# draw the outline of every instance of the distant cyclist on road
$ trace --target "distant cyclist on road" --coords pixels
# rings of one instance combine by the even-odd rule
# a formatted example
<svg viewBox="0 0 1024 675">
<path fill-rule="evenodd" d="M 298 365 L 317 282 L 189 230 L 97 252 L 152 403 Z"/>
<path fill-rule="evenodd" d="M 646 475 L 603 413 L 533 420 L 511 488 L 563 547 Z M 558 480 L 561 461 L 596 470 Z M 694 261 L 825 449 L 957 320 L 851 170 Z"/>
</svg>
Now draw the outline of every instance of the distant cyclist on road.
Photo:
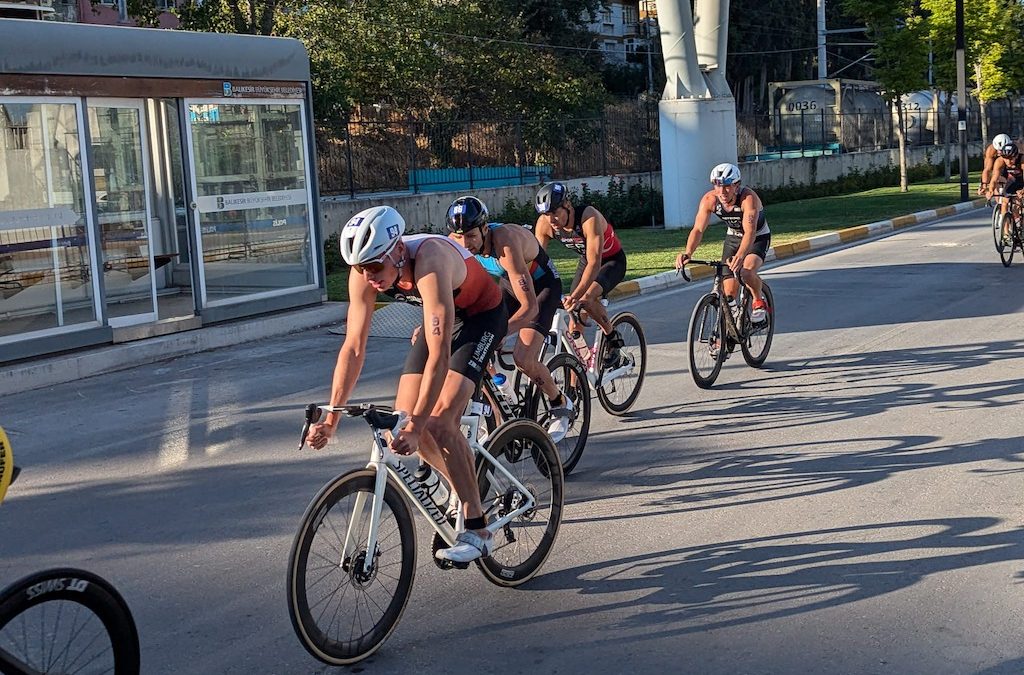
<svg viewBox="0 0 1024 675">
<path fill-rule="evenodd" d="M 1018 194 L 1024 187 L 1024 155 L 1020 151 L 1015 143 L 1012 142 L 1003 146 L 993 165 L 989 185 L 988 195 L 994 194 L 1000 178 L 1004 178 L 1006 182 L 1004 188 L 1003 195 L 1011 195 Z M 1004 240 L 1009 236 L 1009 219 L 1004 218 L 1003 233 Z M 1000 208 L 1002 214 L 1007 214 L 1008 200 L 1001 200 Z"/>
<path fill-rule="evenodd" d="M 619 360 L 619 349 L 625 344 L 620 335 L 613 328 L 600 298 L 604 297 L 623 280 L 627 267 L 626 255 L 612 225 L 595 207 L 587 205 L 573 207 L 565 184 L 554 182 L 543 186 L 535 197 L 535 208 L 539 216 L 536 222 L 534 233 L 542 248 L 546 249 L 550 240 L 555 238 L 568 248 L 579 254 L 580 258 L 570 292 L 562 301 L 567 310 L 582 308 L 596 321 L 606 336 L 608 346 L 605 367 L 613 367 Z M 570 330 L 579 330 L 574 321 L 570 321 Z"/>
<path fill-rule="evenodd" d="M 996 186 L 1002 177 L 998 172 L 993 173 L 993 168 L 996 161 L 1001 155 L 1003 150 L 1011 145 L 1015 146 L 1019 154 L 1024 152 L 1024 141 L 1014 141 L 1008 134 L 1002 133 L 995 136 L 992 142 L 986 149 L 984 155 L 984 162 L 978 194 L 990 199 L 996 192 L 991 186 L 991 180 L 994 174 L 997 178 Z"/>
<path fill-rule="evenodd" d="M 455 199 L 449 208 L 446 221 L 451 238 L 473 253 L 492 277 L 509 280 L 510 288 L 506 293 L 506 304 L 511 314 L 508 323 L 509 334 L 519 333 L 513 353 L 515 363 L 543 392 L 550 402 L 550 413 L 554 418 L 548 430 L 554 442 L 559 443 L 568 432 L 574 405 L 557 387 L 549 371 L 539 360 L 545 339 L 561 301 L 562 284 L 560 276 L 544 250 L 527 228 L 514 224 L 488 223 L 488 210 L 482 201 L 472 195 Z"/>
<path fill-rule="evenodd" d="M 713 189 L 705 194 L 700 201 L 693 226 L 684 250 L 677 257 L 676 268 L 682 268 L 699 246 L 712 214 L 724 222 L 727 228 L 721 260 L 727 263 L 732 271 L 740 274 L 740 278 L 752 295 L 751 320 L 755 323 L 763 323 L 767 317 L 767 306 L 761 295 L 761 281 L 758 272 L 764 262 L 771 240 L 771 234 L 760 198 L 752 189 L 741 186 L 741 176 L 738 167 L 729 163 L 722 163 L 713 168 L 710 177 Z M 730 299 L 738 296 L 738 288 L 734 276 L 724 279 L 724 291 Z"/>
<path fill-rule="evenodd" d="M 364 364 L 371 317 L 378 292 L 423 307 L 423 324 L 406 360 L 394 407 L 409 414 L 407 425 L 396 434 L 390 445 L 401 456 L 416 453 L 447 478 L 462 502 L 466 531 L 459 534 L 455 546 L 438 551 L 435 556 L 462 564 L 490 554 L 492 543 L 481 504 L 470 447 L 458 424 L 501 337 L 507 333 L 507 311 L 500 288 L 468 250 L 441 235 L 404 235 L 405 221 L 392 207 L 373 207 L 356 214 L 342 229 L 340 243 L 342 258 L 351 266 L 346 338 L 340 349 L 334 373 L 330 403 L 333 407 L 346 405 Z M 312 426 L 306 439 L 316 450 L 324 447 L 337 428 L 339 414 L 329 413 L 323 422 Z"/>
</svg>

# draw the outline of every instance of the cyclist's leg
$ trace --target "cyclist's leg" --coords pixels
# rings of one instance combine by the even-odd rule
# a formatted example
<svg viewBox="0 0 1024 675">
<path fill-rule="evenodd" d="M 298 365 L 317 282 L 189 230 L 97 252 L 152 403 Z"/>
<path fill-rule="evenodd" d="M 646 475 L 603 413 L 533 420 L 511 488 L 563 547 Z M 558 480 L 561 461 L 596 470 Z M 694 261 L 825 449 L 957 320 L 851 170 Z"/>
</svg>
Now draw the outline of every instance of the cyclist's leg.
<svg viewBox="0 0 1024 675">
<path fill-rule="evenodd" d="M 724 264 L 735 255 L 743 238 L 736 236 L 727 234 L 724 241 L 721 260 Z M 739 289 L 738 283 L 733 275 L 727 272 L 723 278 L 723 292 L 728 296 L 732 298 L 737 298 Z"/>
<path fill-rule="evenodd" d="M 761 298 L 761 281 L 758 272 L 764 263 L 770 243 L 770 233 L 756 237 L 752 248 L 745 256 L 741 270 L 741 279 L 751 293 L 751 299 L 754 303 Z"/>
<path fill-rule="evenodd" d="M 538 304 L 538 314 L 531 325 L 519 331 L 518 340 L 514 349 L 513 357 L 517 367 L 529 377 L 542 391 L 550 401 L 558 398 L 559 392 L 546 366 L 539 361 L 547 333 L 551 327 L 553 319 L 560 305 L 562 287 L 560 278 L 550 275 L 546 275 L 534 281 L 534 286 Z"/>
<path fill-rule="evenodd" d="M 482 508 L 472 452 L 460 429 L 460 420 L 471 397 L 482 377 L 483 370 L 492 357 L 501 337 L 506 334 L 508 314 L 505 304 L 501 303 L 494 309 L 478 313 L 462 324 L 452 341 L 452 354 L 447 375 L 436 403 L 426 426 L 428 446 L 434 440 L 446 464 L 452 485 L 461 500 L 467 531 L 452 548 L 438 551 L 437 556 L 459 562 L 467 562 L 489 553 L 490 541 Z"/>
<path fill-rule="evenodd" d="M 621 250 L 614 256 L 603 260 L 596 279 L 591 285 L 581 300 L 583 305 L 600 326 L 603 332 L 607 335 L 613 331 L 606 309 L 600 301 L 604 297 L 622 281 L 626 272 L 626 253 Z"/>
</svg>

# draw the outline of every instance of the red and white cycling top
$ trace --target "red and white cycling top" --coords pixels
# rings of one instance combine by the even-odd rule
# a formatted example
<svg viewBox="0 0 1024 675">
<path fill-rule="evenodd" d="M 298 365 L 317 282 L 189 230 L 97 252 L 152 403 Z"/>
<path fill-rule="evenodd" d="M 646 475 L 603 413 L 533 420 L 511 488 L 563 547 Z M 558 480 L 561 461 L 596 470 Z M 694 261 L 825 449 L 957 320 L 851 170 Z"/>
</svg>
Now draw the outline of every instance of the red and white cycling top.
<svg viewBox="0 0 1024 675">
<path fill-rule="evenodd" d="M 586 258 L 586 239 L 583 229 L 583 213 L 589 206 L 581 205 L 575 209 L 575 220 L 571 232 L 567 233 L 560 228 L 552 227 L 555 236 L 566 247 L 576 251 L 582 257 Z M 621 243 L 614 231 L 612 224 L 608 222 L 603 236 L 601 254 L 603 260 L 613 257 L 622 250 Z"/>
<path fill-rule="evenodd" d="M 414 279 L 416 255 L 424 242 L 434 240 L 442 241 L 456 249 L 462 257 L 466 268 L 465 280 L 454 290 L 453 296 L 457 315 L 470 316 L 493 309 L 503 301 L 501 289 L 470 251 L 448 238 L 440 235 L 428 234 L 403 236 L 402 240 L 408 252 L 410 269 Z M 422 306 L 422 300 L 414 284 L 406 285 L 397 280 L 395 286 L 383 293 L 396 300 Z"/>
</svg>

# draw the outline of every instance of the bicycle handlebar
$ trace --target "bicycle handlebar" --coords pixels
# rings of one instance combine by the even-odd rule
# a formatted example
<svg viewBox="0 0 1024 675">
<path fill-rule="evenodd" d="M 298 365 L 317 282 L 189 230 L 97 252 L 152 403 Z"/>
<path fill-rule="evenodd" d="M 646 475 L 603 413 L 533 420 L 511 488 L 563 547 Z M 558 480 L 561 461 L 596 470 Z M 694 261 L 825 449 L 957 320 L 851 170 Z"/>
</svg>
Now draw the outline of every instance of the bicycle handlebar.
<svg viewBox="0 0 1024 675">
<path fill-rule="evenodd" d="M 700 265 L 704 265 L 716 268 L 716 273 L 720 272 L 721 269 L 729 266 L 728 263 L 717 260 L 701 260 L 690 258 L 686 261 L 688 262 Z M 677 273 L 684 278 L 685 282 L 690 282 L 693 280 L 686 271 L 686 267 L 684 263 L 683 267 L 677 268 Z M 738 276 L 734 271 L 732 276 Z"/>
<path fill-rule="evenodd" d="M 319 420 L 322 412 L 329 412 L 340 413 L 349 417 L 363 417 L 371 427 L 380 430 L 389 430 L 395 433 L 404 426 L 409 416 L 403 411 L 396 411 L 388 406 L 364 403 L 359 405 L 339 406 L 308 404 L 305 409 L 305 421 L 303 426 L 299 449 L 300 451 L 305 447 L 306 439 L 310 426 Z"/>
</svg>

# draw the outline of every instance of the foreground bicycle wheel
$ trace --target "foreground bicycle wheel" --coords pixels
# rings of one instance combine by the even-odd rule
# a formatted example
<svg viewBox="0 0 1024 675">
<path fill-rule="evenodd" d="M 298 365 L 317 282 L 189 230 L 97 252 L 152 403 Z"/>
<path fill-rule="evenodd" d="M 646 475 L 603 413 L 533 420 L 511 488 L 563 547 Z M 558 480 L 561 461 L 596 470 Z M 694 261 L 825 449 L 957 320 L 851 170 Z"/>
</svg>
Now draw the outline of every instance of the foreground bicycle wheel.
<svg viewBox="0 0 1024 675">
<path fill-rule="evenodd" d="M 584 365 L 573 355 L 559 353 L 548 361 L 547 365 L 556 385 L 572 403 L 574 407 L 570 422 L 570 428 L 564 438 L 555 444 L 564 475 L 568 475 L 578 463 L 583 453 L 588 436 L 591 417 L 591 392 Z M 528 415 L 536 419 L 543 428 L 548 428 L 553 419 L 549 413 L 550 403 L 537 386 L 533 387 L 532 398 Z"/>
<path fill-rule="evenodd" d="M 1003 246 L 1002 233 L 1002 225 L 1000 207 L 997 202 L 993 209 L 991 218 L 995 248 L 997 252 L 1002 253 Z"/>
<path fill-rule="evenodd" d="M 727 346 L 723 338 L 725 331 L 724 321 L 720 311 L 720 297 L 710 292 L 701 298 L 695 307 L 691 318 L 688 341 L 689 361 L 691 375 L 698 387 L 706 389 L 711 387 L 719 375 L 727 353 Z"/>
<path fill-rule="evenodd" d="M 997 218 L 997 229 L 1001 237 L 1000 241 L 1002 245 L 997 245 L 997 249 L 999 253 L 1001 261 L 1004 267 L 1008 267 L 1011 265 L 1015 249 L 1012 230 L 1008 231 L 1005 239 L 1002 238 L 1001 233 L 1003 232 L 1004 224 L 1012 228 L 1013 225 L 1011 213 L 1001 213 Z"/>
<path fill-rule="evenodd" d="M 526 487 L 535 499 L 535 505 L 494 534 L 494 546 L 490 556 L 476 562 L 487 579 L 499 586 L 514 587 L 526 582 L 536 574 L 549 555 L 559 528 L 563 509 L 563 475 L 558 454 L 547 432 L 532 420 L 518 419 L 502 424 L 488 440 L 487 447 L 488 453 Z M 496 471 L 486 459 L 477 458 L 477 477 L 483 508 L 490 522 L 520 507 L 525 497 L 504 475 Z"/>
<path fill-rule="evenodd" d="M 330 665 L 348 665 L 368 657 L 378 649 L 394 630 L 404 611 L 410 594 L 416 567 L 415 533 L 409 508 L 400 493 L 390 483 L 385 490 L 375 552 L 368 553 L 367 544 L 375 484 L 375 471 L 363 469 L 341 475 L 325 485 L 308 506 L 293 544 L 288 564 L 287 592 L 289 612 L 293 627 L 303 646 L 315 657 Z M 369 554 L 373 559 L 371 570 L 364 572 L 364 562 Z M 350 543 L 346 550 L 346 535 Z"/>
<path fill-rule="evenodd" d="M 20 580 L 0 593 L 0 653 L 0 673 L 40 673 L 137 675 L 140 671 L 140 653 L 137 629 L 127 604 L 113 586 L 97 575 L 77 569 L 59 568 L 34 574 Z M 18 660 L 19 665 L 6 665 L 8 656 Z"/>
<path fill-rule="evenodd" d="M 612 319 L 613 329 L 619 333 L 624 343 L 620 350 L 620 358 L 615 367 L 632 363 L 632 371 L 616 378 L 610 382 L 601 384 L 597 389 L 597 397 L 603 408 L 611 415 L 622 415 L 634 405 L 639 395 L 645 375 L 647 358 L 645 337 L 639 321 L 635 315 L 629 312 L 621 312 Z M 602 340 L 602 352 L 599 356 L 602 364 L 609 349 L 607 340 Z"/>
<path fill-rule="evenodd" d="M 741 349 L 745 362 L 752 367 L 761 367 L 768 356 L 774 334 L 775 322 L 775 306 L 772 293 L 767 283 L 762 282 L 762 296 L 767 306 L 766 321 L 761 325 L 751 325 L 751 331 L 746 340 L 741 343 Z M 747 316 L 749 321 L 749 295 L 746 302 L 748 311 Z"/>
</svg>

